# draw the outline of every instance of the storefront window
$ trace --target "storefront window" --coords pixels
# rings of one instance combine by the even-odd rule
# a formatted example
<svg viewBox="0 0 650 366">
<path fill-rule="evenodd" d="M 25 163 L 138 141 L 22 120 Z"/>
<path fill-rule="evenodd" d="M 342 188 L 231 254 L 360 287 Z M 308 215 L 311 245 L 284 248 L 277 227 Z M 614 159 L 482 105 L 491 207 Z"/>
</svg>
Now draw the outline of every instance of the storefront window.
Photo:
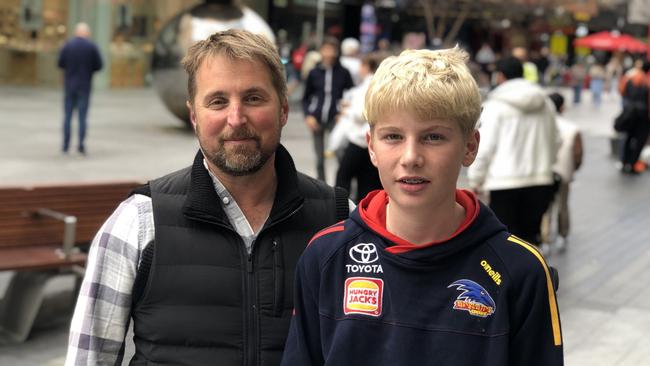
<svg viewBox="0 0 650 366">
<path fill-rule="evenodd" d="M 47 67 L 47 62 L 51 61 L 59 48 L 66 39 L 67 33 L 68 0 L 3 0 L 0 4 L 0 81 L 11 84 L 31 85 L 54 80 L 53 70 Z"/>
</svg>

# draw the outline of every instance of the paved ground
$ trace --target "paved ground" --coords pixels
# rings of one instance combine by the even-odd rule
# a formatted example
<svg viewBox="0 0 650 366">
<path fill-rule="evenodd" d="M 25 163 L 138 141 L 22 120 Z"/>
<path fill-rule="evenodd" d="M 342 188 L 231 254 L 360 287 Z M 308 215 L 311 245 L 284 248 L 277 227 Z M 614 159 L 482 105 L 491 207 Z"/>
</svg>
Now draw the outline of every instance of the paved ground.
<svg viewBox="0 0 650 366">
<path fill-rule="evenodd" d="M 570 107 L 566 114 L 583 128 L 586 147 L 585 163 L 572 188 L 573 227 L 568 251 L 563 254 L 553 253 L 549 261 L 559 269 L 561 277 L 559 296 L 564 335 L 566 364 L 570 366 L 605 366 L 650 365 L 650 289 L 647 285 L 650 271 L 650 172 L 637 177 L 620 176 L 610 155 L 611 120 L 618 111 L 619 99 L 607 97 L 599 109 L 593 107 L 588 99 L 580 106 Z M 190 162 L 197 146 L 193 136 L 164 109 L 152 90 L 100 91 L 93 96 L 89 119 L 88 156 L 60 154 L 61 95 L 55 90 L 0 87 L 0 185 L 5 186 L 60 182 L 141 179 L 145 180 L 184 166 Z M 48 286 L 50 298 L 30 339 L 23 344 L 0 346 L 0 365 L 63 365 L 71 303 L 67 292 L 72 286 L 72 278 L 61 277 Z M 293 155 L 300 170 L 313 175 L 313 156 L 309 137 L 298 112 L 292 114 L 283 134 L 283 142 Z M 0 299 L 4 294 L 6 284 L 12 273 L 0 273 Z M 334 163 L 330 162 L 329 179 L 333 178 Z"/>
</svg>

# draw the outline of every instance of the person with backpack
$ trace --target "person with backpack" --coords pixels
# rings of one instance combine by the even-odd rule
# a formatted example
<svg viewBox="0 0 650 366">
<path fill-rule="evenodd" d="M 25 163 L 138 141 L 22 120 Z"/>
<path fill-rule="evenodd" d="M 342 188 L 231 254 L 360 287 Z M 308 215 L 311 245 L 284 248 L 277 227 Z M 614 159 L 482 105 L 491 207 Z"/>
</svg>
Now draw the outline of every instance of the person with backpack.
<svg viewBox="0 0 650 366">
<path fill-rule="evenodd" d="M 647 73 L 650 71 L 650 61 L 643 61 L 641 67 L 636 69 L 627 76 L 623 84 L 622 94 L 624 107 L 622 108 L 631 110 L 633 121 L 625 132 L 626 136 L 624 141 L 623 150 L 621 158 L 621 172 L 624 174 L 635 175 L 641 172 L 634 168 L 646 143 L 650 134 L 649 101 L 650 95 L 649 91 L 650 83 L 650 78 Z"/>
</svg>

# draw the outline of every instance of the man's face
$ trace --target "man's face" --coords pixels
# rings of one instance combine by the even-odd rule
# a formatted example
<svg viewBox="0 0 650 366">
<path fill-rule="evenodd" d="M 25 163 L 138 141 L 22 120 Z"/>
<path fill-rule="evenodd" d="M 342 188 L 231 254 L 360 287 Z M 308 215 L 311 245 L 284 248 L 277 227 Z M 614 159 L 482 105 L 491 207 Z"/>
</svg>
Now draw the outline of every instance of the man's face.
<svg viewBox="0 0 650 366">
<path fill-rule="evenodd" d="M 407 111 L 398 111 L 381 116 L 367 136 L 371 161 L 378 169 L 383 186 L 390 198 L 391 205 L 398 205 L 402 209 L 416 209 L 422 211 L 429 211 L 454 198 L 457 180 L 461 166 L 469 166 L 473 161 L 478 150 L 479 136 L 476 130 L 470 136 L 464 137 L 457 122 L 438 119 L 423 122 Z"/>
<path fill-rule="evenodd" d="M 325 65 L 329 66 L 334 65 L 338 56 L 338 52 L 337 48 L 332 45 L 328 44 L 325 44 L 321 46 L 320 50 L 321 58 L 321 62 Z"/>
<path fill-rule="evenodd" d="M 217 173 L 214 169 L 231 176 L 241 176 L 253 174 L 268 164 L 273 164 L 274 154 L 280 141 L 282 127 L 286 124 L 288 113 L 288 104 L 286 100 L 280 101 L 272 82 L 267 67 L 259 61 L 232 60 L 225 56 L 220 55 L 206 59 L 200 66 L 196 75 L 196 93 L 193 104 L 188 103 L 192 123 L 200 145 L 208 164 L 213 172 Z"/>
</svg>

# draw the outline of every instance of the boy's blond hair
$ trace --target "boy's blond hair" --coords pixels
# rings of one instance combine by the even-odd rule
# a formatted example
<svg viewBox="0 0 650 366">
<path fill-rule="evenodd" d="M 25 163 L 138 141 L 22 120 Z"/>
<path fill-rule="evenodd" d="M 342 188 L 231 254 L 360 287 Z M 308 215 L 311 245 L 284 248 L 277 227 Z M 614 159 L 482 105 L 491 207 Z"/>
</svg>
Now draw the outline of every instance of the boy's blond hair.
<svg viewBox="0 0 650 366">
<path fill-rule="evenodd" d="M 467 66 L 468 54 L 457 46 L 453 48 L 433 51 L 429 50 L 405 50 L 398 56 L 390 56 L 382 62 L 373 77 L 366 95 L 364 115 L 372 128 L 381 115 L 392 112 L 405 111 L 411 112 L 422 121 L 437 119 L 444 119 L 458 122 L 465 137 L 473 131 L 481 113 L 481 98 L 478 87 Z"/>
<path fill-rule="evenodd" d="M 265 65 L 281 103 L 287 100 L 287 87 L 284 68 L 277 50 L 273 43 L 264 36 L 243 30 L 232 29 L 212 34 L 207 40 L 200 41 L 189 48 L 187 53 L 181 62 L 188 74 L 188 93 L 192 103 L 196 94 L 196 75 L 201 64 L 209 57 L 215 57 L 222 54 L 233 60 L 243 60 L 260 62 Z"/>
</svg>

